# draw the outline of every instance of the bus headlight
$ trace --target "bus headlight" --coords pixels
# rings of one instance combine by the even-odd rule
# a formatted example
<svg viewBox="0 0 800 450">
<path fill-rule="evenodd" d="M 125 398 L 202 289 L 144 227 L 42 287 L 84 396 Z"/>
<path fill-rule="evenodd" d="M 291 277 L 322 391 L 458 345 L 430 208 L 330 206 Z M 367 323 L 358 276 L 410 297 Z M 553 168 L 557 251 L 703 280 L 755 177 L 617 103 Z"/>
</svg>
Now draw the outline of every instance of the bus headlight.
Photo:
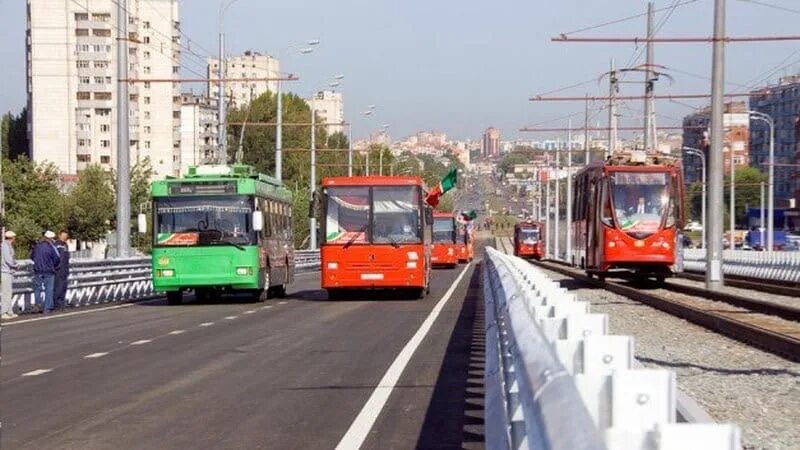
<svg viewBox="0 0 800 450">
<path fill-rule="evenodd" d="M 161 277 L 172 277 L 176 274 L 175 273 L 173 269 L 158 269 L 157 271 L 157 275 Z"/>
<path fill-rule="evenodd" d="M 252 267 L 237 267 L 236 272 L 237 275 L 242 276 L 252 275 L 253 271 Z"/>
<path fill-rule="evenodd" d="M 616 247 L 616 243 L 613 241 L 609 241 L 608 243 L 608 247 L 610 248 L 614 248 Z"/>
<path fill-rule="evenodd" d="M 669 250 L 671 246 L 670 245 L 668 242 L 663 242 L 662 245 L 663 248 L 667 250 Z"/>
<path fill-rule="evenodd" d="M 338 269 L 338 263 L 336 262 L 328 262 L 327 265 L 327 269 L 333 270 Z"/>
<path fill-rule="evenodd" d="M 411 261 L 407 262 L 407 268 L 410 269 L 416 269 L 417 267 L 417 262 L 415 261 Z"/>
<path fill-rule="evenodd" d="M 412 252 L 408 252 L 407 255 L 409 261 L 417 261 L 419 258 L 418 253 L 413 251 Z"/>
</svg>

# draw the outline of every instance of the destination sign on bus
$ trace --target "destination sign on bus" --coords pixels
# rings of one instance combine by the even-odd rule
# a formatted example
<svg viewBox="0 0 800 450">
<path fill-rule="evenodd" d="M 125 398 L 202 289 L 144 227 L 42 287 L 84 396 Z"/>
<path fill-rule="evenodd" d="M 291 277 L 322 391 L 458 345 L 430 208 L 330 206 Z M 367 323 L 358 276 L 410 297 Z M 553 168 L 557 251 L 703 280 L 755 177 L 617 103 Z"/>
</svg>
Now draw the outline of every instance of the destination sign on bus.
<svg viewBox="0 0 800 450">
<path fill-rule="evenodd" d="M 170 183 L 169 188 L 170 195 L 188 195 L 229 194 L 237 192 L 237 186 L 236 181 L 215 181 L 211 182 L 190 182 Z"/>
<path fill-rule="evenodd" d="M 666 173 L 650 172 L 617 172 L 612 175 L 615 184 L 620 185 L 666 185 Z"/>
</svg>

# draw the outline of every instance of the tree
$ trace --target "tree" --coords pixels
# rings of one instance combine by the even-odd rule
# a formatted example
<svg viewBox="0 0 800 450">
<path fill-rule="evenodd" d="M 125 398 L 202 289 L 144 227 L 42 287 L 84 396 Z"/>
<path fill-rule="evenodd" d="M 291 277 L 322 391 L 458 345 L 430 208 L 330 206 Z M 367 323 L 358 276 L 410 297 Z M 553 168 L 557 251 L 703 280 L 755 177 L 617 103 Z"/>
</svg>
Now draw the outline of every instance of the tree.
<svg viewBox="0 0 800 450">
<path fill-rule="evenodd" d="M 143 253 L 149 253 L 152 247 L 152 239 L 149 233 L 138 233 L 137 217 L 140 212 L 147 214 L 148 219 L 148 223 L 152 223 L 152 211 L 149 211 L 150 199 L 150 180 L 153 176 L 154 172 L 149 158 L 145 159 L 135 164 L 131 169 L 131 186 L 130 191 L 131 219 L 133 243 L 136 248 Z"/>
<path fill-rule="evenodd" d="M 23 155 L 15 160 L 4 159 L 2 166 L 2 176 L 5 188 L 6 226 L 17 233 L 17 241 L 16 250 L 19 257 L 28 257 L 31 244 L 40 237 L 44 230 L 57 230 L 64 225 L 65 212 L 67 208 L 65 197 L 59 190 L 60 177 L 56 168 L 51 164 L 34 164 Z"/>
<path fill-rule="evenodd" d="M 73 237 L 82 241 L 97 241 L 105 237 L 110 221 L 114 219 L 115 211 L 115 200 L 113 186 L 113 176 L 98 165 L 91 165 L 79 174 L 78 181 L 68 198 L 69 211 L 67 223 Z"/>
<path fill-rule="evenodd" d="M 2 157 L 9 158 L 9 144 L 8 140 L 12 117 L 10 112 L 3 114 L 2 119 L 0 119 L 0 153 Z"/>
<path fill-rule="evenodd" d="M 739 226 L 746 225 L 747 206 L 753 207 L 760 206 L 760 183 L 768 181 L 768 176 L 754 167 L 741 167 L 735 170 L 735 211 L 736 221 Z M 726 217 L 726 225 L 729 216 L 730 206 L 730 177 L 726 175 L 725 180 L 726 187 L 724 194 L 726 207 L 725 211 Z"/>
<path fill-rule="evenodd" d="M 348 149 L 349 145 L 348 139 L 343 132 L 336 132 L 328 136 L 328 143 L 327 148 L 334 149 Z"/>
<path fill-rule="evenodd" d="M 2 116 L 2 153 L 13 160 L 21 156 L 27 156 L 29 144 L 27 134 L 27 108 L 23 108 L 19 116 L 14 116 L 9 112 Z"/>
<path fill-rule="evenodd" d="M 693 220 L 703 222 L 702 213 L 702 182 L 696 182 L 690 185 L 689 185 L 685 192 L 684 201 L 684 209 L 687 221 Z"/>
</svg>

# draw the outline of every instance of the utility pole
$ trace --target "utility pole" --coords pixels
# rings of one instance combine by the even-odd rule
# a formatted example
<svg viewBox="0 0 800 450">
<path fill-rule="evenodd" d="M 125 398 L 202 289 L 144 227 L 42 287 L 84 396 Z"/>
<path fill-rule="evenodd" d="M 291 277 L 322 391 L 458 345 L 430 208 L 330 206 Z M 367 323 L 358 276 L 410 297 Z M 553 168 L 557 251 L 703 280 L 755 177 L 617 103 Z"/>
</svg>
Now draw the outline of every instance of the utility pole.
<svg viewBox="0 0 800 450">
<path fill-rule="evenodd" d="M 282 111 L 282 101 L 281 80 L 277 80 L 277 85 L 276 92 L 277 96 L 276 133 L 275 173 L 275 177 L 278 181 L 282 181 Z"/>
<path fill-rule="evenodd" d="M 729 248 L 734 251 L 735 247 L 735 240 L 734 236 L 735 232 L 735 182 L 735 175 L 734 152 L 732 147 L 729 148 L 730 156 L 730 185 L 729 189 L 730 199 L 730 211 L 729 215 L 730 241 Z"/>
<path fill-rule="evenodd" d="M 353 176 L 353 158 L 352 135 L 352 122 L 348 126 L 348 176 L 351 177 Z"/>
<path fill-rule="evenodd" d="M 653 2 L 649 1 L 647 8 L 647 36 L 648 40 L 646 44 L 645 98 L 644 123 L 644 150 L 647 151 L 653 148 L 652 117 L 653 97 L 654 82 L 653 78 L 654 50 L 654 44 L 652 40 L 654 32 L 654 11 Z"/>
<path fill-rule="evenodd" d="M 609 87 L 608 128 L 608 149 L 605 155 L 605 159 L 611 154 L 613 154 L 616 148 L 617 134 L 616 100 L 617 84 L 618 80 L 616 74 L 615 63 L 613 59 L 611 59 L 609 77 Z"/>
<path fill-rule="evenodd" d="M 714 33 L 712 57 L 711 118 L 711 126 L 708 176 L 709 180 L 708 237 L 706 252 L 706 287 L 710 290 L 720 290 L 724 285 L 722 269 L 722 245 L 723 223 L 723 174 L 724 170 L 723 155 L 723 128 L 724 48 L 725 24 L 725 0 L 714 0 Z"/>
<path fill-rule="evenodd" d="M 764 240 L 765 228 L 765 210 L 764 212 L 765 204 L 765 183 L 762 181 L 760 184 L 760 219 L 759 226 L 760 234 L 759 232 L 760 240 L 760 245 L 762 250 L 764 249 L 765 239 Z"/>
<path fill-rule="evenodd" d="M 559 193 L 560 189 L 559 174 L 560 176 L 560 139 L 557 138 L 557 143 L 555 157 L 555 192 L 554 199 L 555 203 L 554 232 L 554 257 L 558 260 L 560 255 L 559 251 L 560 231 L 559 227 L 560 203 Z"/>
<path fill-rule="evenodd" d="M 545 198 L 544 196 L 545 206 L 545 228 L 546 232 L 545 247 L 545 255 L 550 256 L 551 247 L 550 244 L 552 234 L 551 231 L 550 208 L 550 187 L 551 181 L 549 175 L 549 165 L 546 183 Z"/>
<path fill-rule="evenodd" d="M 585 105 L 584 130 L 584 142 L 585 160 L 585 164 L 589 165 L 591 161 L 589 138 L 589 106 L 588 93 L 586 94 Z M 571 167 L 571 156 L 570 158 L 569 164 Z M 570 126 L 571 129 L 571 123 Z M 571 146 L 570 149 L 571 152 Z"/>
<path fill-rule="evenodd" d="M 572 190 L 572 180 L 571 176 L 572 162 L 572 150 L 571 127 L 571 119 L 569 122 L 569 139 L 570 141 L 567 152 L 567 156 L 566 207 L 566 216 L 565 225 L 566 229 L 565 258 L 566 262 L 571 262 L 572 230 L 571 231 L 572 217 L 572 199 L 573 195 Z M 588 131 L 585 131 L 585 145 L 588 150 Z M 588 119 L 585 128 L 585 130 L 588 130 Z M 587 114 L 588 112 L 588 99 L 587 101 Z"/>
<path fill-rule="evenodd" d="M 227 162 L 227 148 L 226 125 L 226 100 L 224 82 L 225 73 L 224 44 L 223 19 L 223 12 L 221 12 L 219 23 L 219 47 L 218 51 L 219 55 L 218 74 L 218 142 L 219 152 L 216 163 L 221 164 Z"/>
<path fill-rule="evenodd" d="M 310 180 L 309 184 L 310 190 L 310 208 L 315 206 L 314 197 L 315 199 L 316 181 L 316 140 L 315 133 L 316 129 L 315 110 L 312 101 L 311 105 L 311 130 L 310 145 L 311 149 L 310 172 Z M 309 245 L 309 250 L 315 250 L 317 246 L 316 237 L 316 224 L 315 211 L 310 209 L 309 214 L 309 230 L 310 234 Z"/>
<path fill-rule="evenodd" d="M 117 165 L 116 196 L 116 228 L 117 252 L 116 257 L 128 257 L 130 253 L 130 163 L 129 116 L 128 69 L 128 34 L 127 27 L 128 21 L 126 4 L 128 0 L 118 0 L 117 5 L 117 76 L 118 80 L 117 101 Z"/>
</svg>

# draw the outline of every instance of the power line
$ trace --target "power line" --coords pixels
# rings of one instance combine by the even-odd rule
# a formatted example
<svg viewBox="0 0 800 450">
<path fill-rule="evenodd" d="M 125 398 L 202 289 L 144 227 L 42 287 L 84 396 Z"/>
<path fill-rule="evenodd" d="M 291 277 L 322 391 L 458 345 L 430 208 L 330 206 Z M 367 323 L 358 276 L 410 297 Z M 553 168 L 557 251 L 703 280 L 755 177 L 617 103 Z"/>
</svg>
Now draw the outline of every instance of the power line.
<svg viewBox="0 0 800 450">
<path fill-rule="evenodd" d="M 782 6 L 766 3 L 760 1 L 754 0 L 741 0 L 739 1 L 751 3 L 778 10 L 800 14 L 800 10 L 790 8 Z"/>
<path fill-rule="evenodd" d="M 647 13 L 638 14 L 622 18 L 583 28 L 561 34 L 566 35 L 573 34 L 588 31 L 623 22 L 642 17 L 647 15 Z M 689 0 L 682 3 L 675 2 L 672 6 L 657 9 L 653 12 L 660 12 L 665 10 L 670 9 L 674 10 L 676 7 L 686 5 L 695 2 L 699 0 Z"/>
</svg>

